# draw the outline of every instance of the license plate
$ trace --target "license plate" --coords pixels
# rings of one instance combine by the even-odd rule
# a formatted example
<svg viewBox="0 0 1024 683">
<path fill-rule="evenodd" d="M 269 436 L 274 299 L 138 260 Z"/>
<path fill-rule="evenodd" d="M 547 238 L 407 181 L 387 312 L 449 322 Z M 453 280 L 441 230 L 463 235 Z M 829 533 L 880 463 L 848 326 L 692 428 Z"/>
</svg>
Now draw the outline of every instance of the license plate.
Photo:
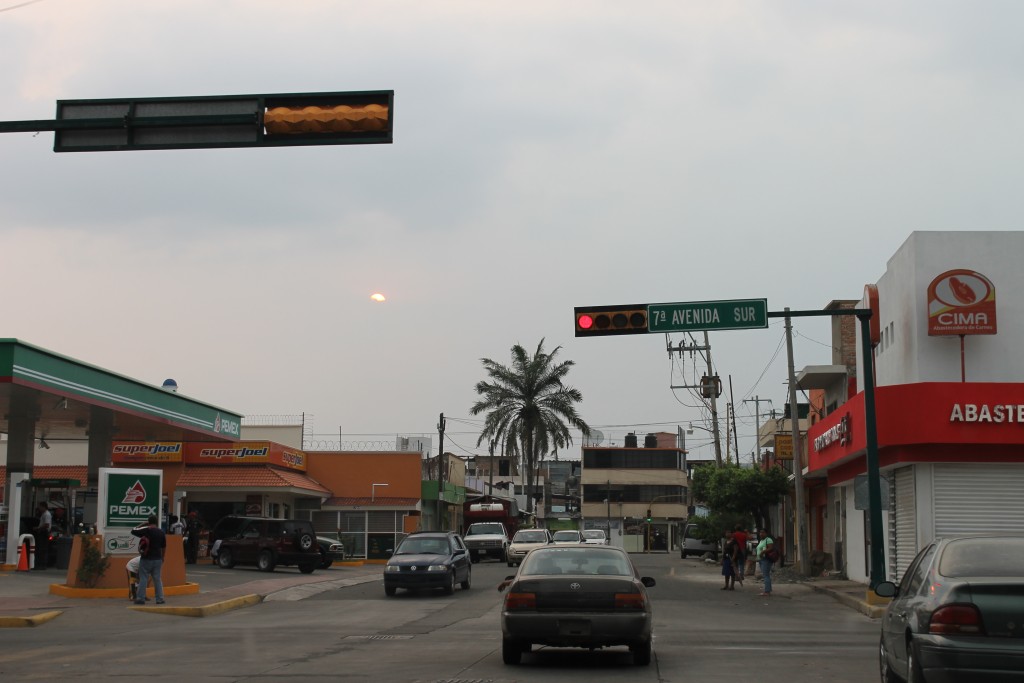
<svg viewBox="0 0 1024 683">
<path fill-rule="evenodd" d="M 589 620 L 583 619 L 564 619 L 559 621 L 559 631 L 560 635 L 573 636 L 589 636 L 591 625 Z"/>
</svg>

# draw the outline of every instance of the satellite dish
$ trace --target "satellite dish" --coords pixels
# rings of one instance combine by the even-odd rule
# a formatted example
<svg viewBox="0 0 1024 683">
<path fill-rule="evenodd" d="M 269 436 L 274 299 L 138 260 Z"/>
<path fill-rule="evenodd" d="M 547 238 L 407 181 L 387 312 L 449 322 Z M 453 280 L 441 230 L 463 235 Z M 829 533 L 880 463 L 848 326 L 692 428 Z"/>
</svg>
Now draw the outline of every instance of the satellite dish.
<svg viewBox="0 0 1024 683">
<path fill-rule="evenodd" d="M 599 430 L 591 430 L 590 435 L 588 441 L 590 445 L 597 446 L 603 443 L 605 438 L 604 433 Z"/>
</svg>

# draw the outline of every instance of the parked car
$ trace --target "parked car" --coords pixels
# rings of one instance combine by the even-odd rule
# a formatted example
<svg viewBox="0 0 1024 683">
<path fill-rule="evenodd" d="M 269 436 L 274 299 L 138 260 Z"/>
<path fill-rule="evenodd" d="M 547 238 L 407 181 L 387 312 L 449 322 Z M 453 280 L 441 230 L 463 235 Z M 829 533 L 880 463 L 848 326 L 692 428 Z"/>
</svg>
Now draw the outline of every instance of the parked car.
<svg viewBox="0 0 1024 683">
<path fill-rule="evenodd" d="M 522 656 L 536 644 L 554 647 L 578 647 L 591 649 L 624 645 L 630 647 L 635 665 L 649 665 L 651 658 L 652 632 L 652 607 L 646 589 L 655 585 L 654 578 L 640 577 L 625 550 L 611 546 L 567 546 L 552 545 L 531 550 L 515 577 L 509 577 L 501 617 L 503 660 L 505 664 L 519 664 Z"/>
<path fill-rule="evenodd" d="M 244 517 L 240 523 L 225 524 L 221 530 L 225 535 L 221 538 L 217 554 L 217 564 L 223 568 L 231 568 L 238 564 L 255 564 L 260 570 L 270 572 L 278 565 L 297 565 L 302 573 L 312 573 L 322 560 L 312 523 L 306 520 L 294 520 L 254 517 Z"/>
<path fill-rule="evenodd" d="M 575 530 L 558 530 L 553 533 L 553 543 L 558 544 L 574 544 L 583 543 L 583 538 L 579 531 Z"/>
<path fill-rule="evenodd" d="M 938 680 L 952 683 L 974 681 L 999 682 L 1024 680 L 1024 541 L 1024 537 L 991 535 L 943 539 L 930 544 L 917 555 L 904 574 L 899 585 L 886 581 L 880 582 L 874 590 L 879 596 L 892 598 L 882 619 L 879 652 L 881 677 L 884 682 Z"/>
<path fill-rule="evenodd" d="M 330 568 L 335 561 L 345 561 L 344 546 L 336 533 L 321 532 L 317 535 L 316 540 L 319 550 L 321 558 L 320 568 Z"/>
<path fill-rule="evenodd" d="M 588 530 L 584 530 L 582 533 L 583 542 L 587 544 L 600 545 L 608 545 L 609 541 L 604 530 L 598 529 L 592 529 Z"/>
<path fill-rule="evenodd" d="M 539 529 L 524 529 L 517 531 L 509 547 L 507 557 L 507 563 L 509 567 L 520 564 L 530 550 L 550 544 L 552 540 L 551 532 L 546 529 L 541 528 Z"/>
<path fill-rule="evenodd" d="M 710 543 L 706 541 L 697 535 L 698 524 L 686 524 L 684 528 L 683 536 L 680 548 L 681 558 L 686 559 L 690 554 L 702 555 L 707 553 L 711 553 L 712 557 L 717 559 L 719 551 L 719 542 Z"/>
<path fill-rule="evenodd" d="M 457 583 L 465 590 L 470 589 L 472 568 L 469 553 L 461 537 L 452 532 L 414 532 L 403 539 L 386 564 L 383 574 L 385 595 L 394 596 L 398 588 L 410 590 L 440 588 L 447 594 L 453 594 Z"/>
<path fill-rule="evenodd" d="M 208 540 L 210 551 L 210 555 L 215 563 L 218 559 L 218 555 L 220 543 L 224 538 L 237 535 L 247 521 L 252 518 L 242 516 L 230 515 L 219 519 L 209 533 Z"/>
</svg>

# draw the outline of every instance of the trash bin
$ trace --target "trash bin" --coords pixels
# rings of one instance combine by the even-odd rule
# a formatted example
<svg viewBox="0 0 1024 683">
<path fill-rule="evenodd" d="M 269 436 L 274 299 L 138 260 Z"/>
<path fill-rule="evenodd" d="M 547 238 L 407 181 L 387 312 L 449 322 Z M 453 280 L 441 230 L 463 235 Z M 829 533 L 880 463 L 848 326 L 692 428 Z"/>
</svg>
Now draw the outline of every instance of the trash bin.
<svg viewBox="0 0 1024 683">
<path fill-rule="evenodd" d="M 73 537 L 67 536 L 62 536 L 51 541 L 50 551 L 56 559 L 55 567 L 58 569 L 67 570 L 69 566 L 73 542 Z"/>
</svg>

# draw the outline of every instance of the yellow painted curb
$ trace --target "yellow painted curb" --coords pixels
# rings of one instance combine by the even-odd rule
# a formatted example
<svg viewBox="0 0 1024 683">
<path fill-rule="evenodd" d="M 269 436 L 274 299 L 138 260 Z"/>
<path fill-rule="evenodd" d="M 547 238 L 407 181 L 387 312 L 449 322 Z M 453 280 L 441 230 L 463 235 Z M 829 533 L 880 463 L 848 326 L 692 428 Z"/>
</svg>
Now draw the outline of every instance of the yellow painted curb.
<svg viewBox="0 0 1024 683">
<path fill-rule="evenodd" d="M 48 591 L 52 594 L 72 598 L 97 599 L 109 598 L 127 599 L 127 587 L 117 588 L 84 588 L 72 587 L 62 584 L 51 584 Z M 170 596 L 199 594 L 200 586 L 196 583 L 187 583 L 183 585 L 164 586 L 164 594 Z"/>
<path fill-rule="evenodd" d="M 138 611 L 157 613 L 175 616 L 200 617 L 205 617 L 261 603 L 263 597 L 255 593 L 203 606 L 195 607 L 181 606 L 156 605 L 152 606 L 132 605 L 128 608 Z"/>
<path fill-rule="evenodd" d="M 356 567 L 360 567 L 364 565 L 364 560 L 347 560 L 345 561 L 338 561 L 333 563 L 332 566 Z"/>
<path fill-rule="evenodd" d="M 34 627 L 51 620 L 62 614 L 62 611 L 51 611 L 28 617 L 6 617 L 0 616 L 0 628 Z"/>
</svg>

